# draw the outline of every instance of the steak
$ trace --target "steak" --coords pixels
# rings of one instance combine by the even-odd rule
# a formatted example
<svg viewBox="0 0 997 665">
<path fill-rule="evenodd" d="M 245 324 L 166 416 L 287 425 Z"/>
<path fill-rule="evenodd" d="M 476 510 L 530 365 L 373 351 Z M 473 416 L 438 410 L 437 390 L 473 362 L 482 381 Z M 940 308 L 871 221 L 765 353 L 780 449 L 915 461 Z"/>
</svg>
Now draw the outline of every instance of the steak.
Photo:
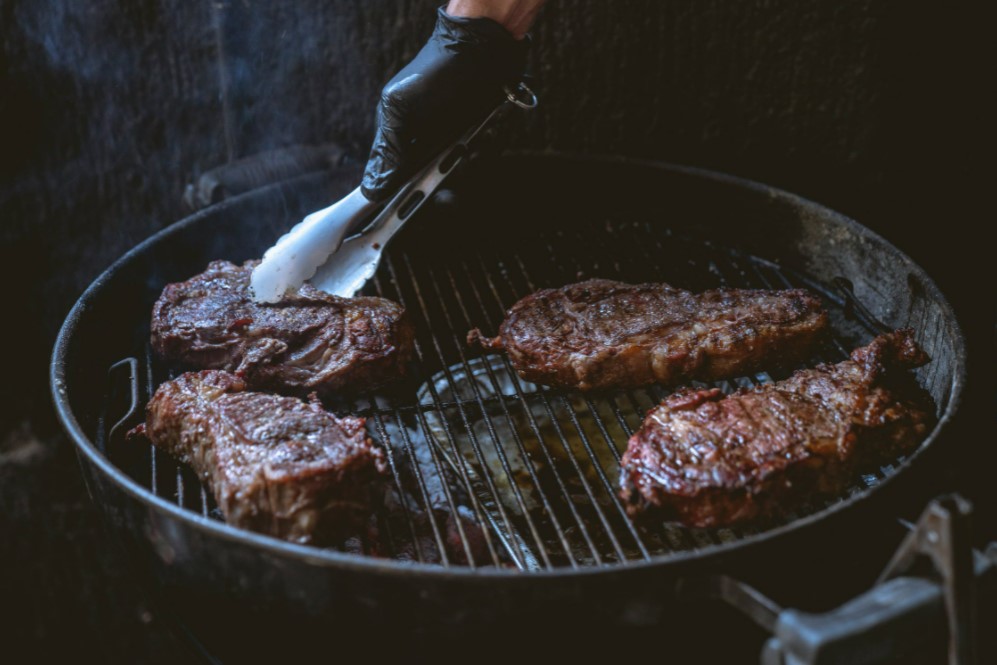
<svg viewBox="0 0 997 665">
<path fill-rule="evenodd" d="M 314 390 L 324 394 L 338 391 L 359 392 L 379 386 L 401 376 L 413 350 L 414 329 L 399 304 L 377 297 L 342 298 L 328 294 L 307 284 L 275 304 L 255 304 L 248 283 L 256 261 L 250 261 L 240 266 L 224 261 L 215 261 L 202 273 L 186 281 L 167 285 L 152 311 L 151 338 L 153 349 L 164 359 L 193 369 L 221 369 L 237 373 L 250 387 L 304 395 Z"/>
<path fill-rule="evenodd" d="M 371 514 L 386 468 L 382 451 L 366 436 L 363 418 L 338 417 L 324 410 L 314 397 L 308 403 L 297 398 L 247 391 L 245 382 L 234 374 L 216 370 L 187 373 L 160 386 L 147 406 L 144 434 L 159 448 L 191 465 L 199 477 L 210 487 L 228 524 L 299 543 L 331 544 L 358 530 Z"/>
<path fill-rule="evenodd" d="M 932 400 L 907 370 L 930 360 L 914 341 L 911 329 L 880 335 L 867 346 L 854 350 L 849 360 L 798 371 L 788 379 L 723 396 L 717 389 L 679 391 L 648 412 L 641 427 L 630 439 L 621 464 L 621 494 L 631 515 L 645 513 L 697 527 L 712 527 L 781 516 L 814 497 L 841 494 L 858 473 L 894 459 L 916 447 L 934 421 Z"/>
<path fill-rule="evenodd" d="M 595 279 L 555 289 L 541 290 L 518 301 L 509 309 L 495 339 L 484 338 L 476 328 L 468 334 L 468 343 L 479 342 L 485 349 L 505 349 L 519 376 L 534 383 L 585 390 L 632 387 L 652 383 L 674 384 L 691 379 L 712 380 L 737 376 L 766 367 L 791 366 L 805 359 L 827 326 L 827 316 L 818 298 L 806 290 L 760 290 L 718 289 L 695 294 L 663 284 L 628 284 L 607 280 Z"/>
</svg>

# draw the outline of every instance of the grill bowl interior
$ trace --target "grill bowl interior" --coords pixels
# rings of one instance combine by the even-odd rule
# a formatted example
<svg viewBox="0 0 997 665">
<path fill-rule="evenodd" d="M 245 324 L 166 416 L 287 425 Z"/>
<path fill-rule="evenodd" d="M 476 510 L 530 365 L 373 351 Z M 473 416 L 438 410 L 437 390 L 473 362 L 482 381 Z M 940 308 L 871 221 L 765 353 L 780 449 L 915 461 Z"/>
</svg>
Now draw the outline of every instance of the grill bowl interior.
<svg viewBox="0 0 997 665">
<path fill-rule="evenodd" d="M 418 325 L 418 357 L 411 380 L 386 392 L 329 405 L 334 411 L 366 415 L 372 435 L 389 445 L 395 490 L 371 529 L 344 545 L 348 553 L 380 555 L 380 567 L 407 560 L 438 567 L 538 571 L 655 562 L 723 549 L 811 521 L 861 499 L 913 460 L 899 460 L 859 479 L 845 496 L 807 507 L 785 523 L 744 530 L 696 530 L 667 525 L 643 530 L 627 520 L 615 495 L 618 458 L 645 411 L 665 393 L 658 387 L 589 396 L 545 389 L 517 380 L 502 356 L 482 357 L 463 342 L 472 326 L 493 333 L 508 305 L 533 290 L 596 276 L 627 281 L 664 281 L 683 288 L 807 286 L 820 292 L 831 312 L 836 339 L 809 362 L 838 360 L 873 334 L 866 324 L 848 315 L 843 297 L 830 286 L 834 277 L 848 277 L 858 300 L 889 327 L 912 326 L 933 360 L 918 376 L 935 400 L 941 422 L 921 447 L 929 446 L 957 405 L 964 368 L 961 336 L 947 303 L 921 269 L 878 236 L 830 210 L 777 190 L 721 175 L 676 167 L 611 160 L 518 156 L 479 165 L 469 177 L 455 183 L 456 201 L 421 213 L 394 243 L 370 291 L 405 303 Z M 156 497 L 179 507 L 181 519 L 216 530 L 220 524 L 211 500 L 189 470 L 147 447 L 126 444 L 120 434 L 141 417 L 141 406 L 158 383 L 171 375 L 148 352 L 148 321 L 152 303 L 166 283 L 191 277 L 213 259 L 240 261 L 260 255 L 269 243 L 306 213 L 347 192 L 357 173 L 312 175 L 234 199 L 176 224 L 132 251 L 92 286 L 68 320 L 55 354 L 54 371 L 57 405 L 85 456 L 100 458 L 128 477 L 132 492 L 143 501 Z M 717 384 L 726 391 L 782 376 L 763 373 Z M 343 561 L 336 553 L 313 549 L 309 555 Z"/>
</svg>

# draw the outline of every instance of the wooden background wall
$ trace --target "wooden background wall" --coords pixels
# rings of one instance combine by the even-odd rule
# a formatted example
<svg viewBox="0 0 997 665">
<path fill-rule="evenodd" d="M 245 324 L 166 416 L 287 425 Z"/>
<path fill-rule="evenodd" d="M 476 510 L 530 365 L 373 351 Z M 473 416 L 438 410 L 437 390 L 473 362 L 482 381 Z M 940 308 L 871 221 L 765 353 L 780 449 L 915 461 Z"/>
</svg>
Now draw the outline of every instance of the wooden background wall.
<svg viewBox="0 0 997 665">
<path fill-rule="evenodd" d="M 14 277 L 15 303 L 31 312 L 13 332 L 24 333 L 23 376 L 37 373 L 57 324 L 84 286 L 121 252 L 180 215 L 183 186 L 202 171 L 230 159 L 289 144 L 338 141 L 362 156 L 368 147 L 377 92 L 385 80 L 418 49 L 431 28 L 436 0 L 345 1 L 181 0 L 0 0 L 0 213 L 4 270 Z M 915 2 L 800 0 L 637 0 L 614 2 L 554 0 L 536 24 L 532 64 L 543 106 L 526 124 L 510 130 L 514 146 L 645 156 L 710 167 L 782 186 L 852 214 L 916 254 L 923 248 L 909 230 L 951 210 L 933 191 L 944 191 L 968 173 L 966 154 L 978 146 L 979 113 L 973 51 L 971 18 L 939 14 L 940 8 Z"/>
</svg>

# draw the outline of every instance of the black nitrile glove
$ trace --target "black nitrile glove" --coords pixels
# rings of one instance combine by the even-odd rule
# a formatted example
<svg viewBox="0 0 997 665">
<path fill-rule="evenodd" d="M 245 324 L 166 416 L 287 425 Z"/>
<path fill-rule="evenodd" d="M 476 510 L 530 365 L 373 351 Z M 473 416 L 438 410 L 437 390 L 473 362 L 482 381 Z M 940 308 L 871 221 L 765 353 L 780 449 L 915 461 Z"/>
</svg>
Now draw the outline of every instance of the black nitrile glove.
<svg viewBox="0 0 997 665">
<path fill-rule="evenodd" d="M 432 36 L 414 59 L 392 78 L 383 90 L 377 112 L 377 130 L 362 182 L 362 191 L 369 200 L 382 201 L 393 193 L 431 159 L 475 123 L 480 121 L 504 97 L 503 86 L 516 84 L 522 77 L 529 39 L 516 40 L 500 25 L 491 19 L 452 17 L 439 8 L 437 23 Z"/>
</svg>

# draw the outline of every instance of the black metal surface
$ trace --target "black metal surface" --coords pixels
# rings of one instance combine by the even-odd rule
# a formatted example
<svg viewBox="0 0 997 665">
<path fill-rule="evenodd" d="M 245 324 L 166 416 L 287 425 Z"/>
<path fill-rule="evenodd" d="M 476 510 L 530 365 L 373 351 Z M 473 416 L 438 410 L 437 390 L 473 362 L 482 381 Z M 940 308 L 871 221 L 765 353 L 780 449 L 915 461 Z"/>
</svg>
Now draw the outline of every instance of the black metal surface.
<svg viewBox="0 0 997 665">
<path fill-rule="evenodd" d="M 693 290 L 725 284 L 771 286 L 799 283 L 818 288 L 840 275 L 853 281 L 856 298 L 888 326 L 913 325 L 934 361 L 919 374 L 939 406 L 940 423 L 917 453 L 855 487 L 847 497 L 762 533 L 665 528 L 640 532 L 624 518 L 614 495 L 614 470 L 598 463 L 600 451 L 616 460 L 627 437 L 660 391 L 634 391 L 583 399 L 517 382 L 501 397 L 484 395 L 475 383 L 463 399 L 447 399 L 431 384 L 424 405 L 414 384 L 334 408 L 367 414 L 375 434 L 392 444 L 391 466 L 395 482 L 408 488 L 397 515 L 380 518 L 390 552 L 407 551 L 413 562 L 399 562 L 296 546 L 234 529 L 212 518 L 209 498 L 162 455 L 144 461 L 144 478 L 130 478 L 89 443 L 100 427 L 101 393 L 86 387 L 103 384 L 106 367 L 130 355 L 147 368 L 155 364 L 144 358 L 149 306 L 165 282 L 186 278 L 214 258 L 244 259 L 258 254 L 289 222 L 347 189 L 349 178 L 309 177 L 232 200 L 183 221 L 133 251 L 94 284 L 67 320 L 53 360 L 53 387 L 61 416 L 77 443 L 92 494 L 155 577 L 176 590 L 279 605 L 326 620 L 355 608 L 378 608 L 405 622 L 432 616 L 440 620 L 483 620 L 528 608 L 587 608 L 598 598 L 600 615 L 625 616 L 634 603 L 668 603 L 679 578 L 706 567 L 749 562 L 812 540 L 819 529 L 832 534 L 848 516 L 868 512 L 935 441 L 958 405 L 964 371 L 961 335 L 945 300 L 922 271 L 885 241 L 836 213 L 788 194 L 721 175 L 653 164 L 527 156 L 480 167 L 458 188 L 465 202 L 456 211 L 463 225 L 423 214 L 393 248 L 374 289 L 409 306 L 418 324 L 418 378 L 440 373 L 439 384 L 457 396 L 455 372 L 467 372 L 474 359 L 461 340 L 471 325 L 494 329 L 505 307 L 535 288 L 559 285 L 583 275 L 667 281 Z M 459 547 L 448 549 L 445 519 L 436 511 L 419 510 L 428 504 L 427 469 L 451 478 L 440 500 L 450 512 L 463 503 L 485 529 L 484 556 L 475 557 L 458 520 Z M 520 487 L 497 488 L 530 436 L 546 441 L 533 458 L 550 468 L 525 470 L 541 510 L 531 511 Z M 833 360 L 869 334 L 838 315 L 834 327 L 842 338 L 822 356 Z M 442 413 L 440 445 L 420 446 L 412 431 L 429 440 L 430 416 Z M 486 387 L 504 364 L 483 366 Z M 839 315 L 843 302 L 825 288 L 827 301 Z M 454 565 L 454 549 L 470 559 L 471 566 Z M 481 460 L 489 447 L 496 452 L 493 468 Z M 153 369 L 144 392 L 164 376 Z M 517 415 L 526 423 L 510 427 Z"/>
</svg>

